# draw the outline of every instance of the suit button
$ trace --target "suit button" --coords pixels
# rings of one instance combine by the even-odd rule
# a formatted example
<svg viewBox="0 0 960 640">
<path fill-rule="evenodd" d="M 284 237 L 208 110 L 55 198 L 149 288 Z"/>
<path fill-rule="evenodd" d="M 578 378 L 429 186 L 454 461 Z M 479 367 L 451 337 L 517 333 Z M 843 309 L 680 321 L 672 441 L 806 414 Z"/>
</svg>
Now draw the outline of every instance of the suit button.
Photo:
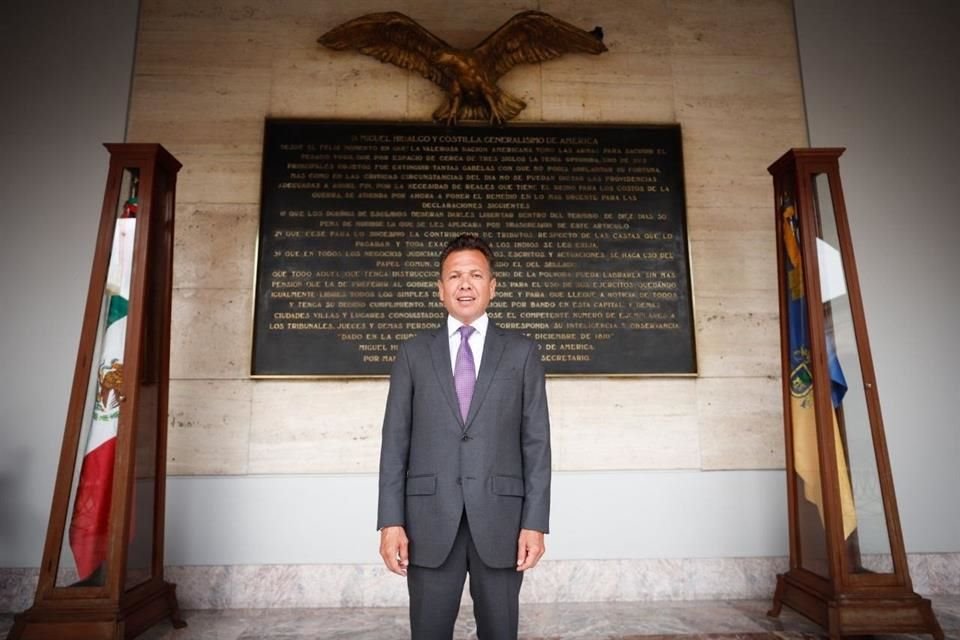
<svg viewBox="0 0 960 640">
<path fill-rule="evenodd" d="M 466 441 L 468 441 L 472 439 L 471 436 L 467 435 L 468 434 L 463 434 L 461 440 L 465 442 Z"/>
</svg>

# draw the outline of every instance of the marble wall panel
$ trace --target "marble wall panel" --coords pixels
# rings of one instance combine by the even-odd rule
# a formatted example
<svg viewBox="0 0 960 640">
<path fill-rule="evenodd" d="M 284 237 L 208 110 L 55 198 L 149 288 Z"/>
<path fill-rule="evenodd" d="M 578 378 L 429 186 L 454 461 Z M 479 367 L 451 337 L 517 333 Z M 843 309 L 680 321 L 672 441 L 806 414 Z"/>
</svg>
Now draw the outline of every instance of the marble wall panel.
<svg viewBox="0 0 960 640">
<path fill-rule="evenodd" d="M 680 118 L 684 148 L 684 175 L 687 206 L 693 209 L 759 210 L 772 205 L 772 181 L 765 169 L 789 148 L 803 145 L 799 139 L 771 145 L 747 158 L 737 148 L 740 137 L 754 134 L 743 131 L 730 130 L 724 133 L 717 132 L 716 128 L 731 127 L 730 122 L 719 120 L 711 122 Z M 699 232 L 695 227 L 690 227 L 691 236 Z"/>
<path fill-rule="evenodd" d="M 39 571 L 34 568 L 0 568 L 0 613 L 19 612 L 28 608 L 33 604 L 38 582 Z"/>
<path fill-rule="evenodd" d="M 776 295 L 776 291 L 744 291 L 743 293 L 697 294 L 695 303 L 696 331 L 699 371 L 701 376 L 718 377 L 780 377 L 780 337 Z"/>
<path fill-rule="evenodd" d="M 215 5 L 146 2 L 143 7 L 127 137 L 128 141 L 160 142 L 184 164 L 178 182 L 178 202 L 257 203 L 259 196 L 259 160 L 262 144 L 263 118 L 267 110 L 271 83 L 271 21 L 265 14 L 234 3 Z M 235 180 L 239 157 L 250 155 L 254 162 L 239 181 Z"/>
<path fill-rule="evenodd" d="M 543 562 L 533 571 L 525 576 L 520 600 L 527 603 L 556 601 L 587 602 L 671 600 L 684 599 L 686 593 L 692 589 L 689 570 L 684 560 L 668 559 L 638 559 L 634 560 L 580 560 Z"/>
<path fill-rule="evenodd" d="M 337 112 L 337 103 L 338 93 L 335 89 L 337 83 L 349 75 L 346 65 L 340 60 L 336 60 L 318 47 L 290 52 L 289 56 L 278 56 L 274 64 L 268 111 L 269 117 L 282 118 L 331 119 Z M 359 76 L 361 72 L 355 69 L 353 73 Z"/>
<path fill-rule="evenodd" d="M 722 468 L 731 454 L 723 434 L 741 418 L 755 434 L 738 450 L 743 468 L 771 465 L 763 426 L 765 409 L 736 404 L 717 412 L 709 399 L 732 378 L 749 390 L 779 376 L 775 256 L 768 165 L 787 148 L 804 144 L 805 134 L 790 2 L 786 0 L 748 0 L 735 6 L 682 0 L 598 0 L 587 4 L 570 0 L 470 0 L 466 4 L 437 0 L 365 0 L 348 4 L 299 0 L 257 6 L 241 0 L 199 4 L 186 0 L 145 0 L 142 7 L 128 140 L 161 142 L 185 165 L 179 176 L 172 372 L 179 384 L 202 379 L 216 397 L 230 395 L 217 381 L 245 382 L 249 369 L 252 273 L 259 203 L 263 118 L 284 117 L 426 121 L 444 97 L 440 89 L 422 77 L 353 52 L 330 52 L 315 42 L 325 30 L 368 12 L 401 10 L 455 46 L 473 46 L 519 10 L 541 9 L 588 30 L 601 25 L 610 52 L 599 56 L 571 55 L 540 65 L 519 65 L 500 80 L 502 87 L 529 103 L 517 122 L 680 122 L 683 132 L 700 380 L 550 380 L 556 463 L 561 469 Z M 250 424 L 249 473 L 373 471 L 386 382 L 297 382 L 256 380 L 249 383 L 250 421 L 232 415 L 238 431 Z M 185 474 L 215 467 L 198 455 L 197 460 L 178 459 Z M 207 416 L 193 415 L 199 424 L 212 424 L 230 414 L 222 405 Z M 187 437 L 181 455 L 191 457 Z"/>
<path fill-rule="evenodd" d="M 688 234 L 691 241 L 700 240 L 708 241 L 722 232 L 735 235 L 745 232 L 760 232 L 769 234 L 769 242 L 775 242 L 774 215 L 773 197 L 767 206 L 751 207 L 729 207 L 718 204 L 708 207 L 687 207 Z M 772 197 L 772 182 L 770 193 Z"/>
<path fill-rule="evenodd" d="M 780 379 L 772 378 L 700 378 L 697 385 L 698 417 L 701 445 L 701 467 L 706 470 L 767 468 L 778 469 L 784 467 L 782 400 Z"/>
<path fill-rule="evenodd" d="M 914 588 L 918 593 L 927 594 L 960 594 L 960 553 L 929 553 L 925 554 L 908 554 L 908 565 Z"/>
<path fill-rule="evenodd" d="M 690 54 L 706 56 L 729 55 L 759 55 L 771 57 L 783 57 L 796 61 L 796 39 L 793 24 L 793 5 L 791 0 L 747 0 L 734 5 L 723 2 L 703 2 L 699 0 L 669 0 L 670 18 L 669 31 L 672 49 L 679 54 Z"/>
<path fill-rule="evenodd" d="M 184 165 L 178 175 L 177 194 L 178 207 L 186 203 L 209 204 L 252 204 L 259 208 L 261 175 L 262 131 L 256 140 L 241 144 L 205 144 L 201 145 L 185 144 L 164 145 Z"/>
<path fill-rule="evenodd" d="M 776 245 L 774 229 L 768 229 L 734 232 L 719 232 L 707 239 L 690 241 L 691 259 L 694 266 L 694 286 L 698 294 L 728 293 L 733 295 L 749 291 L 777 291 Z"/>
<path fill-rule="evenodd" d="M 472 48 L 481 42 L 515 14 L 522 11 L 538 9 L 539 2 L 535 0 L 463 0 L 455 3 L 444 0 L 409 0 L 406 4 L 406 13 L 431 32 L 454 47 L 463 48 Z"/>
<path fill-rule="evenodd" d="M 252 286 L 256 256 L 255 249 L 259 223 L 259 208 L 253 205 L 225 205 L 215 204 L 203 205 L 181 204 L 177 211 L 174 257 L 174 288 L 207 288 L 240 289 Z"/>
<path fill-rule="evenodd" d="M 204 69 L 194 69 L 194 73 L 187 75 L 178 71 L 166 74 L 136 74 L 133 84 L 128 132 L 128 142 L 159 142 L 167 146 L 183 144 L 259 144 L 262 139 L 263 119 L 267 109 L 271 82 L 271 70 L 260 68 L 230 68 L 213 67 Z"/>
<path fill-rule="evenodd" d="M 700 209 L 707 209 L 711 207 L 731 207 L 745 210 L 759 208 L 765 203 L 772 203 L 772 182 L 769 176 L 753 175 L 723 175 L 698 173 L 691 168 L 691 163 L 707 161 L 702 159 L 691 160 L 685 142 L 685 193 L 688 206 Z M 683 133 L 685 141 L 688 137 L 688 131 L 684 129 Z M 722 163 L 724 158 L 717 158 L 715 162 Z"/>
<path fill-rule="evenodd" d="M 170 3 L 145 1 L 141 5 L 141 24 L 137 44 L 137 73 L 143 75 L 179 73 L 186 75 L 201 73 L 207 68 L 231 68 L 239 70 L 258 68 L 269 69 L 274 50 L 271 29 L 278 21 L 261 19 L 227 9 L 228 3 L 217 6 L 206 3 L 185 3 L 175 9 Z"/>
<path fill-rule="evenodd" d="M 423 0 L 354 0 L 349 3 L 339 2 L 335 0 L 285 0 L 280 3 L 274 3 L 262 10 L 273 24 L 283 20 L 286 29 L 290 24 L 305 25 L 316 31 L 314 38 L 333 27 L 349 20 L 368 13 L 391 11 L 400 11 L 409 15 Z M 250 4 L 242 0 L 231 0 L 235 5 L 246 6 Z M 188 0 L 176 0 L 183 2 Z"/>
<path fill-rule="evenodd" d="M 775 263 L 776 255 L 772 231 L 716 232 L 712 238 L 690 242 L 692 266 L 699 373 L 704 376 L 779 376 L 779 313 Z"/>
<path fill-rule="evenodd" d="M 633 0 L 629 2 L 620 2 L 616 0 L 602 0 L 587 2 L 576 0 L 540 0 L 540 9 L 588 31 L 598 26 L 603 30 L 605 43 L 611 52 L 662 55 L 668 53 L 671 47 L 670 31 L 671 9 L 667 0 Z"/>
<path fill-rule="evenodd" d="M 695 381 L 691 379 L 648 380 L 596 378 L 575 380 L 559 378 L 548 380 L 548 400 L 550 405 L 554 470 L 616 469 L 674 469 L 699 467 L 699 440 L 696 422 Z"/>
<path fill-rule="evenodd" d="M 727 55 L 709 56 L 689 56 L 674 54 L 671 58 L 679 109 L 684 117 L 731 118 L 737 128 L 749 129 L 757 120 L 769 125 L 781 124 L 778 130 L 803 117 L 802 94 L 799 84 L 799 72 L 794 59 Z M 743 144 L 737 149 L 743 152 L 752 152 L 752 145 Z"/>
<path fill-rule="evenodd" d="M 709 206 L 759 208 L 771 201 L 772 181 L 766 168 L 790 148 L 804 145 L 801 121 L 772 123 L 756 120 L 750 124 L 719 118 L 699 118 L 680 115 L 684 144 L 685 173 L 690 183 L 708 186 L 716 190 L 726 189 L 709 201 L 699 201 L 688 196 L 691 206 Z M 750 188 L 758 178 L 767 188 L 758 191 L 751 189 L 742 194 L 735 193 L 745 181 Z M 741 148 L 746 141 L 749 149 Z"/>
<path fill-rule="evenodd" d="M 256 382 L 253 395 L 253 407 L 250 443 L 250 473 L 313 473 L 376 472 L 379 464 L 379 443 L 388 384 L 386 379 L 337 382 L 261 380 Z"/>
<path fill-rule="evenodd" d="M 271 21 L 278 15 L 286 15 L 283 9 L 286 5 L 296 4 L 292 2 L 273 3 L 269 6 L 264 6 L 242 0 L 225 0 L 214 3 L 199 3 L 192 0 L 145 0 L 140 13 L 153 19 L 160 17 L 173 17 L 200 20 L 213 20 L 219 23 L 241 23 L 253 21 Z M 301 2 L 297 5 L 298 13 L 302 13 L 305 3 Z M 366 0 L 356 0 L 356 4 L 362 4 Z"/>
<path fill-rule="evenodd" d="M 335 94 L 333 117 L 346 120 L 401 120 L 405 118 L 407 111 L 406 95 L 409 72 L 390 65 L 383 64 L 373 58 L 358 55 L 354 52 L 330 52 L 330 56 L 335 56 L 334 76 L 329 87 Z"/>
<path fill-rule="evenodd" d="M 167 468 L 170 475 L 242 475 L 248 471 L 249 437 L 253 382 L 245 380 L 172 380 L 170 384 Z"/>
<path fill-rule="evenodd" d="M 775 575 L 788 569 L 787 557 L 749 557 L 741 558 L 681 558 L 617 560 L 545 560 L 525 576 L 520 598 L 525 603 L 623 602 L 742 599 L 769 599 L 773 594 Z M 407 607 L 406 583 L 379 564 L 166 566 L 165 579 L 176 584 L 179 603 L 183 609 L 281 608 L 308 607 Z M 916 592 L 929 596 L 957 594 L 960 584 L 955 580 L 944 581 L 936 577 L 942 568 L 953 568 L 953 576 L 959 575 L 960 553 L 910 554 L 908 560 Z M 0 613 L 24 610 L 31 604 L 37 581 L 37 569 L 0 569 Z M 469 604 L 469 593 L 465 592 L 464 603 Z"/>
<path fill-rule="evenodd" d="M 759 558 L 706 558 L 686 561 L 692 585 L 692 599 L 703 600 L 723 599 L 729 597 L 731 593 L 736 593 L 738 598 L 769 598 L 775 591 L 777 574 L 786 572 L 790 567 L 785 557 L 761 557 Z"/>
<path fill-rule="evenodd" d="M 758 209 L 768 205 L 771 199 L 771 180 L 765 169 L 789 148 L 805 145 L 806 137 L 797 61 L 786 58 L 743 56 L 688 56 L 674 55 L 672 60 L 678 119 L 683 126 L 685 170 L 688 205 L 693 208 L 718 206 L 728 208 Z"/>
<path fill-rule="evenodd" d="M 772 179 L 765 169 L 791 147 L 803 146 L 803 140 L 798 136 L 791 139 L 784 137 L 772 143 L 763 143 L 762 147 L 749 152 L 739 151 L 738 146 L 743 138 L 766 135 L 755 131 L 740 130 L 725 120 L 708 121 L 681 118 L 684 147 L 684 169 L 687 205 L 696 209 L 721 208 L 747 210 L 758 210 L 772 205 Z M 716 130 L 727 126 L 725 133 Z"/>
<path fill-rule="evenodd" d="M 316 42 L 317 38 L 328 30 L 367 12 L 405 9 L 384 3 L 368 3 L 370 11 L 361 10 L 351 5 L 339 5 L 312 17 L 306 14 L 291 18 L 278 18 L 273 64 L 273 78 L 268 116 L 322 119 L 376 119 L 403 120 L 406 116 L 408 71 L 361 54 L 353 50 L 333 51 Z"/>
<path fill-rule="evenodd" d="M 669 56 L 640 53 L 607 52 L 599 56 L 571 55 L 543 64 L 543 118 L 550 122 L 671 123 L 676 121 L 673 84 Z"/>
<path fill-rule="evenodd" d="M 249 376 L 251 349 L 252 313 L 250 289 L 206 289 L 177 289 L 173 290 L 171 329 L 171 354 L 170 375 L 172 379 L 241 379 Z"/>
</svg>

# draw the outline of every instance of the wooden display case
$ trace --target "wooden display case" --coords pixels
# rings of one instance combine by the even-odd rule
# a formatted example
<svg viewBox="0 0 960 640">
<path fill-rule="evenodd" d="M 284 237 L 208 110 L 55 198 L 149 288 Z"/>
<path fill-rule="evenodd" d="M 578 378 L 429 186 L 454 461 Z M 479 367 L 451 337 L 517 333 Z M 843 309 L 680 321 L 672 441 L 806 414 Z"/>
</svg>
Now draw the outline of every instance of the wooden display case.
<svg viewBox="0 0 960 640">
<path fill-rule="evenodd" d="M 164 617 L 171 617 L 175 626 L 182 626 L 173 585 L 164 580 L 164 508 L 175 185 L 180 163 L 158 144 L 108 144 L 110 163 L 46 540 L 34 605 L 15 617 L 9 639 L 114 640 L 134 637 Z"/>
<path fill-rule="evenodd" d="M 905 553 L 848 220 L 840 180 L 838 160 L 844 149 L 791 149 L 769 168 L 774 184 L 780 302 L 782 361 L 791 568 L 778 578 L 771 615 L 777 616 L 784 603 L 826 628 L 831 637 L 880 633 L 929 633 L 939 640 L 944 637 L 928 601 L 913 591 Z"/>
</svg>

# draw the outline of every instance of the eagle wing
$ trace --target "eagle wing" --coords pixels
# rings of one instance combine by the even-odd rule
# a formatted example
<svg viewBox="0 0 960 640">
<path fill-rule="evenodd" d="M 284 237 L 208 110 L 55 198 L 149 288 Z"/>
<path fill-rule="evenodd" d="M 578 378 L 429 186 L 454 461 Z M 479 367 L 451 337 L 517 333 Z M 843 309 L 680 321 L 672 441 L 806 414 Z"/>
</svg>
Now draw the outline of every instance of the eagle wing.
<svg viewBox="0 0 960 640">
<path fill-rule="evenodd" d="M 447 89 L 450 82 L 432 62 L 437 53 L 452 48 L 448 44 L 428 31 L 411 18 L 399 12 L 384 12 L 364 15 L 332 29 L 318 38 L 318 43 L 335 50 L 353 48 L 364 54 L 372 56 L 383 62 L 420 73 L 425 78 Z"/>
<path fill-rule="evenodd" d="M 556 58 L 566 53 L 584 53 L 599 54 L 607 50 L 600 37 L 540 11 L 525 11 L 515 15 L 473 49 L 474 53 L 485 67 L 494 73 L 497 79 L 518 64 L 543 62 Z"/>
</svg>

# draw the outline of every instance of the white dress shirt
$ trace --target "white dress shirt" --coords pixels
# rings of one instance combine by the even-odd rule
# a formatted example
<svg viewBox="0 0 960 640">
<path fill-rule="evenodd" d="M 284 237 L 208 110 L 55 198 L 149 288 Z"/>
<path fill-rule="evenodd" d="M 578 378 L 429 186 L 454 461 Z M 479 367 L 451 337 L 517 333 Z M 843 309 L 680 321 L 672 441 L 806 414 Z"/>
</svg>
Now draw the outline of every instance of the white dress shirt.
<svg viewBox="0 0 960 640">
<path fill-rule="evenodd" d="M 485 338 L 489 324 L 489 316 L 485 313 L 471 324 L 475 330 L 468 339 L 473 356 L 476 376 L 478 376 L 480 368 Z M 456 357 L 460 346 L 461 336 L 458 329 L 465 324 L 448 314 L 447 323 L 451 364 L 451 369 L 455 371 Z"/>
</svg>

